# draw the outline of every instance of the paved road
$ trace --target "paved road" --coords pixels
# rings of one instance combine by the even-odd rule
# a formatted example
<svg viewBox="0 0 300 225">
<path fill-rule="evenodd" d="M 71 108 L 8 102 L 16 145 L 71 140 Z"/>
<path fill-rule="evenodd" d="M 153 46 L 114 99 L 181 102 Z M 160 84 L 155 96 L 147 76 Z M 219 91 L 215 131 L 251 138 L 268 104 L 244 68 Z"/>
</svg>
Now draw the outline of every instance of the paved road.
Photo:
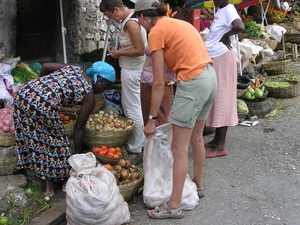
<svg viewBox="0 0 300 225">
<path fill-rule="evenodd" d="M 227 156 L 218 158 L 206 159 L 204 181 L 205 197 L 199 200 L 198 206 L 192 211 L 186 212 L 186 216 L 180 220 L 168 219 L 170 220 L 157 220 L 149 219 L 146 214 L 146 210 L 141 197 L 137 197 L 134 202 L 129 203 L 132 217 L 131 225 L 143 225 L 147 224 L 156 225 L 171 225 L 175 224 L 190 225 L 196 224 L 209 225 L 246 225 L 250 224 L 261 225 L 300 225 L 300 152 L 299 127 L 300 119 L 300 96 L 295 98 L 283 100 L 277 100 L 279 115 L 267 118 L 258 119 L 259 125 L 252 127 L 235 126 L 229 129 L 226 146 L 229 152 Z M 207 135 L 204 140 L 209 141 L 212 137 L 212 135 Z M 190 165 L 191 165 L 192 152 L 190 153 Z M 190 175 L 192 175 L 190 167 Z"/>
</svg>

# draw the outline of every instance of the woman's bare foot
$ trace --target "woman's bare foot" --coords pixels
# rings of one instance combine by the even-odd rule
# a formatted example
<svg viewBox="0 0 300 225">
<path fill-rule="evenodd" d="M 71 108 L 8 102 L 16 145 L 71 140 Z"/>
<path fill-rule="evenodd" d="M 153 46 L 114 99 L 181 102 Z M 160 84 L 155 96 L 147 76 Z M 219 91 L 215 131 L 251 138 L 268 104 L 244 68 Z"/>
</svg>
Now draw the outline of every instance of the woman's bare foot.
<svg viewBox="0 0 300 225">
<path fill-rule="evenodd" d="M 45 183 L 46 181 L 46 185 L 44 195 L 49 197 L 53 195 L 54 193 L 54 183 L 50 180 L 46 180 Z"/>
</svg>

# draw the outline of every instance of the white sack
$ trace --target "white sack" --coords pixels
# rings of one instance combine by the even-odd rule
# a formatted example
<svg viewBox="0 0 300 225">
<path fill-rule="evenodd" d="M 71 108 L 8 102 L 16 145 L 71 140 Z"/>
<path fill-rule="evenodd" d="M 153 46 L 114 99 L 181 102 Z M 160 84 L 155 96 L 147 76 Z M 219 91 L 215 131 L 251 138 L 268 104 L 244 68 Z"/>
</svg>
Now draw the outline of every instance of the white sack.
<svg viewBox="0 0 300 225">
<path fill-rule="evenodd" d="M 69 225 L 81 225 L 85 224 L 92 225 L 119 225 L 130 222 L 130 214 L 127 202 L 125 202 L 123 197 L 120 193 L 114 175 L 100 164 L 96 166 L 96 159 L 93 153 L 91 152 L 84 154 L 75 154 L 69 158 L 69 162 L 72 167 L 70 174 L 70 177 L 66 185 L 66 202 L 67 206 L 66 211 L 66 217 Z"/>
<path fill-rule="evenodd" d="M 172 187 L 173 161 L 173 156 L 171 148 L 172 134 L 172 125 L 169 123 L 160 126 L 156 128 L 156 134 L 150 137 L 146 138 L 144 145 L 143 167 L 144 169 L 144 183 L 143 198 L 144 202 L 148 207 L 153 208 L 157 206 L 161 205 L 169 200 L 171 195 Z M 182 210 L 191 210 L 195 208 L 198 203 L 199 198 L 197 194 L 197 188 L 195 183 L 191 179 L 189 175 L 187 175 L 183 191 L 182 200 Z"/>
<path fill-rule="evenodd" d="M 278 25 L 268 25 L 266 28 L 266 30 L 270 37 L 271 37 L 279 42 L 281 42 L 283 34 L 286 33 L 287 30 L 283 27 Z"/>
</svg>

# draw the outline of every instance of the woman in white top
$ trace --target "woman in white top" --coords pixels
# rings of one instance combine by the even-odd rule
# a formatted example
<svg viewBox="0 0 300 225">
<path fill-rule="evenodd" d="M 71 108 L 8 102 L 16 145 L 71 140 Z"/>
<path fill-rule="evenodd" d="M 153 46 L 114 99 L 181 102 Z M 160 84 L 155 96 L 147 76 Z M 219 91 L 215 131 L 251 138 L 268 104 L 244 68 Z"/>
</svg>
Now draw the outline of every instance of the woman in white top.
<svg viewBox="0 0 300 225">
<path fill-rule="evenodd" d="M 134 10 L 126 7 L 121 0 L 102 0 L 100 7 L 100 11 L 104 13 L 108 18 L 121 23 L 120 44 L 120 49 L 111 49 L 109 50 L 112 57 L 119 59 L 119 65 L 121 69 L 121 75 L 122 91 L 121 96 L 122 106 L 126 117 L 130 118 L 134 121 L 135 125 L 134 133 L 126 145 L 127 150 L 133 153 L 140 153 L 142 150 L 142 144 L 144 140 L 143 125 L 143 119 L 140 98 L 140 79 L 145 59 L 145 47 L 147 43 L 147 37 L 146 30 L 139 24 L 137 18 L 133 17 Z"/>
<path fill-rule="evenodd" d="M 238 124 L 237 109 L 236 101 L 237 97 L 237 60 L 236 53 L 231 44 L 234 40 L 234 35 L 244 30 L 244 25 L 235 8 L 234 5 L 230 4 L 228 0 L 214 0 L 214 4 L 218 8 L 211 25 L 209 35 L 206 41 L 206 45 L 209 55 L 214 60 L 214 67 L 217 73 L 218 87 L 216 96 L 209 115 L 206 121 L 206 126 L 216 127 L 215 137 L 210 142 L 205 143 L 205 147 L 210 148 L 210 150 L 206 152 L 206 157 L 209 158 L 227 155 L 227 150 L 225 147 L 225 143 L 228 126 L 234 126 Z"/>
</svg>

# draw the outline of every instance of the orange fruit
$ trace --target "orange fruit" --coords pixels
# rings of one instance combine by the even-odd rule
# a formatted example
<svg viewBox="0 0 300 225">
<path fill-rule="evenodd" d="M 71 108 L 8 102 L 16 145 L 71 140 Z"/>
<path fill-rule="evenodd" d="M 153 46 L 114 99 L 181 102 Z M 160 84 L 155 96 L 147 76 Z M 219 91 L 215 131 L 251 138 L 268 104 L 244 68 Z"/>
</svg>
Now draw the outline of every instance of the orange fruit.
<svg viewBox="0 0 300 225">
<path fill-rule="evenodd" d="M 110 171 L 114 169 L 113 168 L 110 164 L 104 164 L 103 166 Z"/>
</svg>

